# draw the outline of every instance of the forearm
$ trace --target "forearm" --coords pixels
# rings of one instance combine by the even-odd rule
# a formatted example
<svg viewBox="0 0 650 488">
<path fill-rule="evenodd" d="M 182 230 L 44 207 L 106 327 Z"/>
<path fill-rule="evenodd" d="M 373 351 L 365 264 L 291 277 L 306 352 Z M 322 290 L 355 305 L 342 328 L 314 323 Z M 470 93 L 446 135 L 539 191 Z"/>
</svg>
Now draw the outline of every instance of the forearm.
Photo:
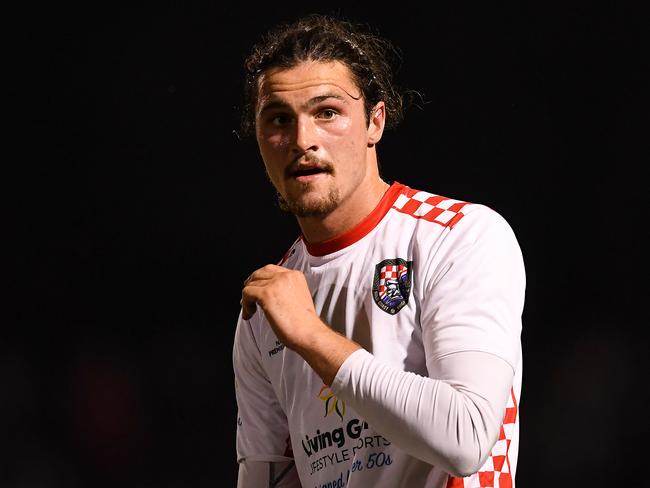
<svg viewBox="0 0 650 488">
<path fill-rule="evenodd" d="M 315 315 L 309 334 L 305 334 L 298 342 L 292 342 L 287 346 L 296 351 L 311 367 L 321 378 L 325 384 L 330 386 L 341 366 L 350 355 L 357 350 L 362 348 L 360 345 L 348 339 L 342 335 L 334 331 L 324 323 Z"/>
<path fill-rule="evenodd" d="M 313 301 L 304 276 L 301 272 L 272 265 L 268 265 L 257 270 L 246 280 L 242 295 L 242 318 L 247 321 L 256 313 L 258 306 L 262 308 L 269 323 L 278 338 L 287 347 L 297 352 L 329 386 L 341 365 L 351 353 L 360 348 L 360 346 L 334 331 L 320 319 L 314 308 Z"/>
<path fill-rule="evenodd" d="M 383 365 L 366 351 L 361 351 L 345 361 L 332 384 L 332 390 L 358 413 L 376 430 L 408 453 L 433 465 L 438 465 L 455 476 L 466 476 L 477 471 L 488 456 L 497 438 L 503 417 L 506 399 L 511 387 L 513 372 L 506 362 L 490 354 L 476 352 L 456 353 L 440 361 L 443 380 L 424 377 Z M 448 373 L 452 372 L 453 380 Z"/>
</svg>

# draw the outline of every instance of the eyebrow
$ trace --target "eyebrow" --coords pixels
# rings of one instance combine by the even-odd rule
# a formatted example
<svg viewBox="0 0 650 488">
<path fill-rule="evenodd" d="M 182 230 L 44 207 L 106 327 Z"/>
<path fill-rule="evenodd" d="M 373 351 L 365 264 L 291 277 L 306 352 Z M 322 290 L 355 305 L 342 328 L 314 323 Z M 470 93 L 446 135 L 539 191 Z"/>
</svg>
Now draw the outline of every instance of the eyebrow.
<svg viewBox="0 0 650 488">
<path fill-rule="evenodd" d="M 347 103 L 346 99 L 340 95 L 331 93 L 333 94 L 326 94 L 317 96 L 310 99 L 304 104 L 304 108 L 310 108 L 326 100 L 331 98 Z M 274 100 L 264 104 L 262 108 L 259 113 L 261 114 L 267 111 L 275 109 L 283 109 L 288 107 L 289 105 L 282 101 L 278 100 Z"/>
</svg>

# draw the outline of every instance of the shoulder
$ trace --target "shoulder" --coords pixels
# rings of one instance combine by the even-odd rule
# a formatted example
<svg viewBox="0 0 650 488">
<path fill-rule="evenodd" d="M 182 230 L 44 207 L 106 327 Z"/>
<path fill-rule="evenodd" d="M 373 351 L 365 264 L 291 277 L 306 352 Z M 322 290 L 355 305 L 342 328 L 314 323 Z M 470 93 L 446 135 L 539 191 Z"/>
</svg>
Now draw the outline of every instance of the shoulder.
<svg viewBox="0 0 650 488">
<path fill-rule="evenodd" d="M 463 218 L 458 221 L 451 233 L 452 237 L 456 233 L 458 238 L 463 237 L 472 241 L 477 241 L 484 239 L 488 236 L 498 237 L 499 236 L 510 239 L 514 238 L 514 233 L 512 228 L 503 215 L 496 210 L 484 204 L 478 203 L 470 203 L 463 208 Z"/>
<path fill-rule="evenodd" d="M 463 218 L 466 213 L 466 207 L 473 204 L 466 201 L 457 199 L 442 195 L 429 191 L 412 188 L 406 185 L 401 185 L 400 191 L 393 205 L 393 209 L 414 219 L 430 223 L 445 228 L 452 228 Z"/>
<path fill-rule="evenodd" d="M 488 231 L 499 233 L 512 234 L 512 229 L 507 221 L 499 212 L 484 204 L 439 194 L 431 191 L 412 188 L 406 185 L 401 185 L 400 192 L 393 205 L 393 209 L 403 215 L 405 219 L 417 221 L 416 231 L 419 238 L 436 238 L 448 234 L 453 239 L 471 239 L 476 238 Z"/>
</svg>

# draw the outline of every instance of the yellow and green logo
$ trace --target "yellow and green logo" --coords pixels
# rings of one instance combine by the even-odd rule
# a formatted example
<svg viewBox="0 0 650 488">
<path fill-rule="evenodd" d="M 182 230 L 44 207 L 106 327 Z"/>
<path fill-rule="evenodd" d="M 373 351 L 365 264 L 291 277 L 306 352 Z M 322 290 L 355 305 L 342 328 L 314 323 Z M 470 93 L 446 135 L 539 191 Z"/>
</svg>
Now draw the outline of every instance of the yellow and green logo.
<svg viewBox="0 0 650 488">
<path fill-rule="evenodd" d="M 345 414 L 346 405 L 344 400 L 339 400 L 330 389 L 327 385 L 323 385 L 319 391 L 318 398 L 325 402 L 325 417 L 331 413 L 336 412 L 342 421 Z"/>
</svg>

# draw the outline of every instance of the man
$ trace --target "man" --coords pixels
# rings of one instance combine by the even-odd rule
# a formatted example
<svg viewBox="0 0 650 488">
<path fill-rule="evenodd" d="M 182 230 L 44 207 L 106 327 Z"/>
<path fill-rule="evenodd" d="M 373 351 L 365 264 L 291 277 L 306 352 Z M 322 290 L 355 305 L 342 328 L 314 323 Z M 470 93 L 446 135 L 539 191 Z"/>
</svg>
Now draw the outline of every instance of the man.
<svg viewBox="0 0 650 488">
<path fill-rule="evenodd" d="M 382 487 L 513 486 L 518 446 L 517 404 L 520 396 L 522 368 L 520 338 L 525 282 L 523 261 L 515 236 L 506 221 L 490 208 L 419 191 L 397 182 L 385 183 L 379 173 L 376 147 L 386 126 L 401 119 L 401 98 L 391 84 L 387 42 L 344 21 L 313 14 L 269 33 L 247 59 L 248 116 L 244 125 L 253 130 L 269 177 L 278 193 L 281 206 L 295 214 L 302 232 L 278 265 L 267 265 L 253 272 L 245 281 L 233 352 L 238 409 L 237 452 L 240 487 Z"/>
</svg>

